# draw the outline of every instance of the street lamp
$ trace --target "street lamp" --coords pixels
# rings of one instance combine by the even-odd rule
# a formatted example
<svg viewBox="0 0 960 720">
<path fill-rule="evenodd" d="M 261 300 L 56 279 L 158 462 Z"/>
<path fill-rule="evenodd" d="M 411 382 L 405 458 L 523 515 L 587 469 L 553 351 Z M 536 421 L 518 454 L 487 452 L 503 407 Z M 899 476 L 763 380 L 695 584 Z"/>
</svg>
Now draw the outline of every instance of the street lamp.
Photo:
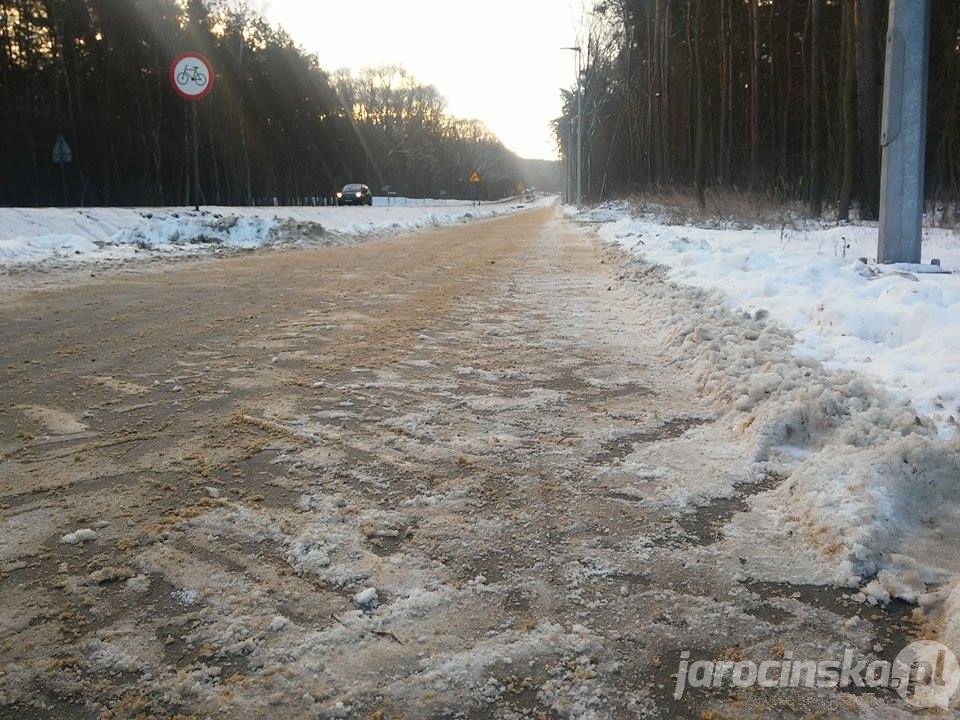
<svg viewBox="0 0 960 720">
<path fill-rule="evenodd" d="M 576 122 L 577 128 L 576 177 L 576 201 L 578 210 L 582 209 L 582 148 L 583 144 L 582 133 L 582 107 L 581 70 L 582 48 L 578 46 L 560 48 L 563 50 L 569 50 L 577 53 L 577 118 Z"/>
</svg>

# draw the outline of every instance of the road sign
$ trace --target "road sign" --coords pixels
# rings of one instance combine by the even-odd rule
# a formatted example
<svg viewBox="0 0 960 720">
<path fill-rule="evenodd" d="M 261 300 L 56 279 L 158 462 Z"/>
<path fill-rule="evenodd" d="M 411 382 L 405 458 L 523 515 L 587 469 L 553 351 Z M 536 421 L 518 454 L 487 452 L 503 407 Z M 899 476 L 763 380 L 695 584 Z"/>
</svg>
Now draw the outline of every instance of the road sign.
<svg viewBox="0 0 960 720">
<path fill-rule="evenodd" d="M 52 159 L 53 163 L 63 165 L 63 164 L 72 162 L 72 152 L 63 135 L 58 135 L 52 153 Z"/>
<path fill-rule="evenodd" d="M 199 100 L 207 96 L 213 88 L 215 77 L 212 65 L 203 55 L 195 52 L 188 52 L 180 55 L 171 62 L 169 78 L 171 85 L 180 97 L 187 100 Z"/>
<path fill-rule="evenodd" d="M 472 171 L 469 177 L 469 183 L 480 183 L 481 179 L 480 175 L 476 171 Z"/>
<path fill-rule="evenodd" d="M 192 101 L 199 101 L 210 93 L 214 85 L 215 75 L 211 64 L 202 54 L 195 52 L 187 52 L 176 57 L 170 65 L 169 78 L 172 87 L 181 98 Z M 195 209 L 199 211 L 200 195 L 199 149 L 197 107 L 194 102 L 192 109 L 193 180 L 191 190 Z"/>
</svg>

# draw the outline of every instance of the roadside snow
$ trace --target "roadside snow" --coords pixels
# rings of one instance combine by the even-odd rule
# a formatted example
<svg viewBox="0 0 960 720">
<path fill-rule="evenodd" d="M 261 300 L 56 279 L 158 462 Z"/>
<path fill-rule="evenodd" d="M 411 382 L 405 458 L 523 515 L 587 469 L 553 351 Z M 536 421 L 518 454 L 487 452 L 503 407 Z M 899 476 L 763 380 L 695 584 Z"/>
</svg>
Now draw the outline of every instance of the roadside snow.
<svg viewBox="0 0 960 720">
<path fill-rule="evenodd" d="M 605 205 L 576 216 L 583 221 L 601 223 L 600 235 L 649 261 L 669 267 L 668 278 L 680 284 L 721 291 L 729 307 L 769 316 L 792 331 L 797 340 L 795 352 L 820 360 L 827 369 L 848 369 L 865 373 L 902 398 L 909 398 L 919 412 L 934 419 L 944 436 L 954 435 L 960 416 L 960 274 L 922 274 L 876 265 L 872 260 L 876 253 L 877 230 L 876 226 L 841 226 L 804 230 L 755 228 L 746 230 L 663 225 L 652 216 L 632 218 L 624 205 Z M 939 257 L 945 270 L 960 270 L 960 234 L 946 230 L 926 229 L 924 243 L 924 263 Z"/>
<path fill-rule="evenodd" d="M 247 249 L 273 245 L 308 244 L 344 244 L 364 237 L 399 233 L 432 227 L 440 227 L 547 206 L 555 200 L 549 197 L 529 202 L 518 201 L 475 205 L 467 201 L 449 201 L 396 198 L 390 199 L 378 198 L 373 207 L 205 207 L 199 212 L 176 208 L 0 208 L 0 269 L 118 260 L 162 254 L 196 254 L 212 248 Z"/>
<path fill-rule="evenodd" d="M 938 622 L 942 638 L 957 633 L 959 603 L 948 604 L 949 589 L 960 584 L 960 565 L 955 552 L 960 516 L 960 434 L 956 432 L 960 394 L 960 278 L 956 275 L 887 275 L 883 268 L 849 259 L 875 240 L 876 228 L 813 229 L 780 243 L 780 230 L 705 229 L 659 224 L 654 217 L 630 218 L 625 207 L 606 207 L 576 219 L 598 223 L 598 235 L 617 257 L 626 248 L 636 259 L 621 261 L 621 277 L 658 310 L 643 320 L 651 333 L 660 333 L 677 362 L 695 377 L 710 408 L 719 413 L 768 489 L 748 492 L 747 507 L 724 524 L 722 542 L 702 552 L 720 562 L 736 558 L 727 570 L 743 580 L 861 588 L 855 597 L 871 604 L 898 598 L 926 607 Z M 932 230 L 926 252 L 934 248 L 947 267 L 960 267 L 960 237 Z M 627 457 L 620 471 L 638 473 L 651 459 Z M 700 444 L 704 458 L 716 451 L 710 441 Z M 682 481 L 673 492 L 685 503 Z M 833 240 L 850 248 L 831 251 Z"/>
</svg>

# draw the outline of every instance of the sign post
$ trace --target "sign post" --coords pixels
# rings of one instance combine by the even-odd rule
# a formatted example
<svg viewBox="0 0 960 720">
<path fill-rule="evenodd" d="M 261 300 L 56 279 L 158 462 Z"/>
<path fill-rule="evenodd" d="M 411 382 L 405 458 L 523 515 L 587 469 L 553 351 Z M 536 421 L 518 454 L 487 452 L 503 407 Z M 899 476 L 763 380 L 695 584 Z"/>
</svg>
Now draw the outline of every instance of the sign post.
<svg viewBox="0 0 960 720">
<path fill-rule="evenodd" d="M 191 191 L 192 203 L 197 211 L 199 208 L 200 198 L 198 121 L 196 104 L 210 93 L 214 84 L 215 76 L 211 63 L 202 55 L 195 52 L 187 52 L 176 57 L 171 63 L 169 75 L 171 85 L 177 94 L 185 100 L 192 101 L 191 113 L 192 135 L 192 176 Z"/>
<path fill-rule="evenodd" d="M 478 206 L 480 203 L 480 197 L 479 188 L 481 181 L 481 177 L 478 171 L 475 170 L 470 173 L 468 180 L 473 191 L 474 200 Z"/>
<path fill-rule="evenodd" d="M 68 205 L 65 169 L 66 163 L 71 163 L 73 159 L 72 155 L 72 151 L 61 133 L 56 140 L 52 152 L 52 157 L 53 163 L 59 165 L 64 206 Z"/>
</svg>

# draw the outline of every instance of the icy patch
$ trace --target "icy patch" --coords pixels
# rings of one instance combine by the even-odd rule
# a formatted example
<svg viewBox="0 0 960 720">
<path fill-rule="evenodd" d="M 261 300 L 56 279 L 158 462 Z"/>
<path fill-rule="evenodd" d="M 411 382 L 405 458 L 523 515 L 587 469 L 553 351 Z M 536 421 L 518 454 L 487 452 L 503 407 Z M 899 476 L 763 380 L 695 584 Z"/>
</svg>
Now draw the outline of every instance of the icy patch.
<svg viewBox="0 0 960 720">
<path fill-rule="evenodd" d="M 101 672 L 135 672 L 141 668 L 142 663 L 128 652 L 117 645 L 103 640 L 96 640 L 87 645 L 87 661 L 92 669 Z"/>
<path fill-rule="evenodd" d="M 198 591 L 191 589 L 180 589 L 172 592 L 171 596 L 175 599 L 183 604 L 188 606 L 196 604 L 198 597 Z"/>
<path fill-rule="evenodd" d="M 547 388 L 533 388 L 528 390 L 522 395 L 512 397 L 493 395 L 466 395 L 461 398 L 472 409 L 478 412 L 491 413 L 501 413 L 521 411 L 532 411 L 543 407 L 562 402 L 564 396 L 558 391 Z"/>
<path fill-rule="evenodd" d="M 398 538 L 406 535 L 411 524 L 409 516 L 393 511 L 375 510 L 367 510 L 360 516 L 360 527 L 366 537 L 371 538 Z"/>
<path fill-rule="evenodd" d="M 140 574 L 126 580 L 125 587 L 132 592 L 143 593 L 149 589 L 150 585 L 150 580 L 146 575 Z"/>
<path fill-rule="evenodd" d="M 502 696 L 506 689 L 500 680 L 500 676 L 515 674 L 514 667 L 528 671 L 531 666 L 541 666 L 551 658 L 575 658 L 577 663 L 588 664 L 592 661 L 587 656 L 602 650 L 602 643 L 585 627 L 576 624 L 568 633 L 559 625 L 543 624 L 528 632 L 508 631 L 477 643 L 469 649 L 438 655 L 422 660 L 418 674 L 384 688 L 387 695 L 401 699 L 411 706 L 422 706 L 422 716 L 429 716 L 453 704 L 469 707 L 491 702 Z M 591 686 L 590 674 L 573 675 L 546 681 L 537 694 L 555 710 L 563 710 L 566 717 L 591 717 L 587 713 L 599 700 L 594 692 L 581 692 L 582 688 Z"/>
</svg>

